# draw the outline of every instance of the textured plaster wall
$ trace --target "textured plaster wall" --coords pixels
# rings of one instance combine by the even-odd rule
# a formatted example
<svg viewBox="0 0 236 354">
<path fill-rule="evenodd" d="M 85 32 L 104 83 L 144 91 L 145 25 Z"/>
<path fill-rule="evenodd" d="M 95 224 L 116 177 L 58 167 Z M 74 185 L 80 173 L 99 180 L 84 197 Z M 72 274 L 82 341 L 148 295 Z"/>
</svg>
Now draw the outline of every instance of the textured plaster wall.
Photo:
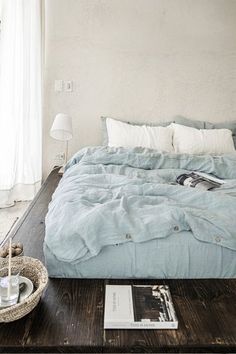
<svg viewBox="0 0 236 354">
<path fill-rule="evenodd" d="M 63 144 L 49 137 L 49 130 L 56 113 L 67 112 L 73 117 L 74 137 L 69 146 L 70 155 L 83 146 L 101 144 L 101 131 L 100 116 L 105 115 L 137 121 L 159 121 L 168 120 L 178 113 L 190 118 L 217 121 L 236 119 L 236 0 L 45 0 L 45 34 L 46 38 L 45 53 L 44 137 L 44 175 L 45 177 L 54 163 L 55 154 L 63 150 Z M 74 80 L 74 93 L 54 93 L 54 79 Z"/>
</svg>

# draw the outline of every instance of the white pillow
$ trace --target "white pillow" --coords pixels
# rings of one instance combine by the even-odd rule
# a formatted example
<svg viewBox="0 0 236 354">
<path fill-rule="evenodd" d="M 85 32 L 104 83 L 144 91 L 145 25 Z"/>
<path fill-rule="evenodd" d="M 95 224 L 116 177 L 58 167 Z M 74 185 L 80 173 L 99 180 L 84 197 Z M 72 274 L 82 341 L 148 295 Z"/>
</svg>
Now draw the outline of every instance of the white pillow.
<svg viewBox="0 0 236 354">
<path fill-rule="evenodd" d="M 173 143 L 174 149 L 176 153 L 202 154 L 211 154 L 218 155 L 235 152 L 234 144 L 232 136 L 232 131 L 228 129 L 198 129 L 181 125 L 173 123 L 169 125 L 173 130 Z"/>
<path fill-rule="evenodd" d="M 155 127 L 143 125 L 141 126 L 128 124 L 123 122 L 121 122 L 107 117 L 106 121 L 108 137 L 108 146 L 113 147 L 143 147 L 153 149 L 160 151 L 169 152 L 174 152 L 172 142 L 172 138 L 173 132 L 171 128 L 167 127 Z"/>
</svg>

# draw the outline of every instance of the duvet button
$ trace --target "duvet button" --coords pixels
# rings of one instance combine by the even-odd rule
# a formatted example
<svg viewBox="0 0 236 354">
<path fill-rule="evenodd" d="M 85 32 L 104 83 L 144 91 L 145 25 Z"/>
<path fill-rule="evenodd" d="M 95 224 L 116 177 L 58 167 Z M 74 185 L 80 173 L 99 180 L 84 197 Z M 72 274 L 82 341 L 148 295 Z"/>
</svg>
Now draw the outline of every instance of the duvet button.
<svg viewBox="0 0 236 354">
<path fill-rule="evenodd" d="M 125 236 L 127 240 L 130 240 L 131 238 L 131 236 L 128 232 Z"/>
<path fill-rule="evenodd" d="M 216 242 L 221 242 L 221 237 L 220 236 L 216 236 L 215 239 Z"/>
<path fill-rule="evenodd" d="M 175 225 L 177 226 L 174 226 L 174 231 L 178 232 L 179 230 L 179 226 Z"/>
</svg>

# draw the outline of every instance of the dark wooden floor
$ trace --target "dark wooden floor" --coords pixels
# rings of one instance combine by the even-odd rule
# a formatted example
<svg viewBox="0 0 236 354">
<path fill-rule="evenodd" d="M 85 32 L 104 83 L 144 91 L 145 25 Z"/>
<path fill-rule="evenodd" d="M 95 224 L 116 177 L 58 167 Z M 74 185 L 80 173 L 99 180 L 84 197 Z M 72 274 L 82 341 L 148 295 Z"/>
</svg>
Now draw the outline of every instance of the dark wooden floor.
<svg viewBox="0 0 236 354">
<path fill-rule="evenodd" d="M 165 352 L 182 352 L 214 353 L 236 352 L 236 280 L 181 280 L 151 281 L 107 280 L 51 279 L 47 289 L 40 303 L 33 312 L 22 319 L 9 324 L 0 324 L 0 353 L 50 353 L 103 352 L 107 353 L 150 352 L 156 353 Z M 150 284 L 167 283 L 170 287 L 179 323 L 179 330 L 103 330 L 104 294 L 104 287 L 106 283 L 138 284 Z M 54 170 L 45 182 L 40 192 L 13 233 L 14 238 L 24 243 L 25 254 L 44 260 L 42 249 L 44 234 L 44 219 L 51 196 L 60 178 Z"/>
</svg>

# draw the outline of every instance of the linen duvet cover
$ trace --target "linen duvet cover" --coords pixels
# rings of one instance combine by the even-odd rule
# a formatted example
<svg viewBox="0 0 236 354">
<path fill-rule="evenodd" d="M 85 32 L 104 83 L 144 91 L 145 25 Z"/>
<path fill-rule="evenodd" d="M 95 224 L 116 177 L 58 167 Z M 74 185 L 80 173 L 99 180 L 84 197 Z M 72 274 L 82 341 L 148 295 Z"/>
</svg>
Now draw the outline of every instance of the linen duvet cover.
<svg viewBox="0 0 236 354">
<path fill-rule="evenodd" d="M 129 243 L 138 244 L 139 248 L 160 239 L 164 242 L 174 238 L 175 242 L 186 232 L 198 242 L 230 250 L 231 254 L 236 250 L 236 153 L 230 155 L 216 156 L 197 156 L 185 154 L 175 154 L 159 153 L 153 150 L 141 148 L 111 148 L 102 146 L 85 148 L 79 151 L 69 162 L 66 167 L 66 171 L 53 196 L 46 219 L 45 249 L 59 262 L 75 265 L 94 259 L 111 246 Z M 211 191 L 204 191 L 179 185 L 175 183 L 177 176 L 190 171 L 199 171 L 214 175 L 227 181 L 224 185 Z M 236 275 L 235 263 L 231 275 Z"/>
</svg>

